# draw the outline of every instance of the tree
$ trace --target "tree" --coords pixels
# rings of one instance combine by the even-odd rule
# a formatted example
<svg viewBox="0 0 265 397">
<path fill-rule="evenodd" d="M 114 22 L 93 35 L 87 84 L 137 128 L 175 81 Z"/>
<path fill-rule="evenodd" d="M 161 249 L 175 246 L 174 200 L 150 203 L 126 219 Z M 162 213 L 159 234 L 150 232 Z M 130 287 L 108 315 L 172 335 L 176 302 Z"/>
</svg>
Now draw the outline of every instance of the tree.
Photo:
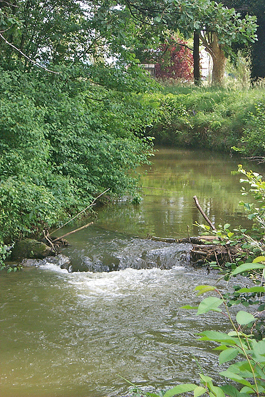
<svg viewBox="0 0 265 397">
<path fill-rule="evenodd" d="M 150 139 L 144 137 L 145 127 L 152 124 L 156 116 L 156 104 L 146 98 L 145 93 L 152 85 L 152 80 L 135 65 L 134 57 L 127 49 L 137 41 L 133 33 L 134 24 L 131 19 L 126 20 L 126 10 L 113 7 L 114 2 L 90 1 L 85 2 L 54 0 L 18 0 L 14 3 L 0 2 L 0 177 L 0 246 L 3 241 L 10 242 L 17 238 L 39 233 L 84 208 L 103 190 L 110 189 L 108 195 L 119 195 L 133 191 L 136 181 L 132 170 L 147 160 L 152 146 Z M 110 56 L 115 57 L 118 65 L 107 63 Z"/>
<path fill-rule="evenodd" d="M 257 40 L 252 46 L 252 64 L 251 75 L 253 80 L 257 80 L 259 78 L 265 78 L 265 2 L 262 0 L 222 0 L 221 2 L 228 7 L 234 7 L 238 13 L 239 11 L 243 16 L 247 13 L 257 16 L 257 26 L 258 24 L 257 33 Z"/>
<path fill-rule="evenodd" d="M 161 26 L 161 33 L 165 27 L 171 31 L 175 31 L 179 30 L 184 36 L 189 37 L 197 32 L 203 44 L 213 60 L 213 79 L 211 83 L 221 85 L 223 82 L 224 72 L 227 56 L 231 55 L 233 43 L 247 44 L 255 41 L 256 37 L 255 32 L 257 26 L 255 22 L 256 18 L 246 15 L 244 19 L 233 9 L 228 8 L 209 0 L 200 0 L 193 2 L 186 0 L 164 0 L 162 1 L 124 0 L 124 3 L 128 8 L 135 19 L 142 19 L 142 22 L 153 25 L 154 27 Z"/>
</svg>

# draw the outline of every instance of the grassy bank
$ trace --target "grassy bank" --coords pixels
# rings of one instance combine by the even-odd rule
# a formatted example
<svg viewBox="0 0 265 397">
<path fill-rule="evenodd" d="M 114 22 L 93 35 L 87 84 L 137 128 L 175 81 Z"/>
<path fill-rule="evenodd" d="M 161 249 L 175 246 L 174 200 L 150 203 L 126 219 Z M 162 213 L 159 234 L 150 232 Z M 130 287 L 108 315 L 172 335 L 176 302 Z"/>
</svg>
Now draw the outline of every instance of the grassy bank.
<svg viewBox="0 0 265 397">
<path fill-rule="evenodd" d="M 265 154 L 262 132 L 265 134 L 265 126 L 263 131 L 261 131 L 261 127 L 264 123 L 262 110 L 264 107 L 265 100 L 264 89 L 260 88 L 255 88 L 247 90 L 234 90 L 211 88 L 205 88 L 173 86 L 174 87 L 167 87 L 160 93 L 155 95 L 156 100 L 160 102 L 160 113 L 158 122 L 154 124 L 151 130 L 151 135 L 154 135 L 157 144 L 187 147 L 201 147 L 214 150 L 224 150 L 229 152 L 232 146 L 240 147 L 246 155 L 260 155 Z M 255 132 L 258 128 L 258 143 Z"/>
</svg>

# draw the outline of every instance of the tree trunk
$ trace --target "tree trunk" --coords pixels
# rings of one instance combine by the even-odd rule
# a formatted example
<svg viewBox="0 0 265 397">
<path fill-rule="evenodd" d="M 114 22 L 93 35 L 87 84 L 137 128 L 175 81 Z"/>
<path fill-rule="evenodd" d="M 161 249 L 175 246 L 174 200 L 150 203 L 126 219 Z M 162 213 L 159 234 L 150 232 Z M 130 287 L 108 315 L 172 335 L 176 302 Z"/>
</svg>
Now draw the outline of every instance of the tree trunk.
<svg viewBox="0 0 265 397">
<path fill-rule="evenodd" d="M 211 49 L 212 53 L 211 52 L 213 62 L 212 79 L 212 85 L 217 85 L 222 86 L 224 83 L 224 79 L 225 69 L 227 58 L 226 58 L 223 50 L 221 45 L 218 42 L 218 38 L 216 34 L 214 32 L 213 37 Z"/>
<path fill-rule="evenodd" d="M 200 73 L 200 64 L 199 45 L 199 34 L 196 32 L 194 32 L 193 48 L 193 52 L 194 70 L 194 84 L 198 86 L 199 86 L 201 82 Z"/>
</svg>

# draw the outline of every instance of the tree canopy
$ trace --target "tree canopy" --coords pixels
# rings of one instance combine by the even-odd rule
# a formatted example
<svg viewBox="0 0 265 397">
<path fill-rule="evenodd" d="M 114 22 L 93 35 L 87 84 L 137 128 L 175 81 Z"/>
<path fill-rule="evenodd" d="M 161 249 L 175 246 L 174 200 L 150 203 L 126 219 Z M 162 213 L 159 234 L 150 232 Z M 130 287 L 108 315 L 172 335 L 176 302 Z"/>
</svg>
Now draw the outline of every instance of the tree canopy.
<svg viewBox="0 0 265 397">
<path fill-rule="evenodd" d="M 85 2 L 48 0 L 44 2 L 37 0 L 18 0 L 14 3 L 1 2 L 0 15 L 0 36 L 1 66 L 8 69 L 15 66 L 24 57 L 24 69 L 30 69 L 35 62 L 47 68 L 62 63 L 72 64 L 81 63 L 93 63 L 99 60 L 115 59 L 116 64 L 130 63 L 134 62 L 133 53 L 143 44 L 152 46 L 173 31 L 179 31 L 185 37 L 190 37 L 195 33 L 199 34 L 201 41 L 213 59 L 213 82 L 218 84 L 222 82 L 226 57 L 231 54 L 233 43 L 247 44 L 256 40 L 255 32 L 257 27 L 254 16 L 247 15 L 243 17 L 232 8 L 228 8 L 211 0 L 159 0 L 85 0 Z"/>
<path fill-rule="evenodd" d="M 147 160 L 152 145 L 147 132 L 158 116 L 156 99 L 147 98 L 146 93 L 154 88 L 154 83 L 138 65 L 136 50 L 155 47 L 174 30 L 189 38 L 196 31 L 210 51 L 216 48 L 225 58 L 230 52 L 232 42 L 246 43 L 255 40 L 255 17 L 246 16 L 242 18 L 235 11 L 209 0 L 85 0 L 81 2 L 76 0 L 9 0 L 0 2 L 0 156 L 0 240 L 7 240 L 40 231 L 88 204 L 102 190 L 110 187 L 110 194 L 122 194 L 126 191 L 132 191 L 135 181 L 132 170 Z M 216 81 L 221 81 L 221 74 L 217 74 Z"/>
<path fill-rule="evenodd" d="M 256 40 L 256 30 L 257 28 L 255 16 L 246 15 L 243 17 L 232 8 L 228 8 L 211 0 L 201 0 L 197 1 L 185 0 L 169 0 L 157 1 L 151 0 L 147 1 L 139 0 L 124 0 L 124 3 L 128 8 L 134 19 L 143 23 L 151 25 L 155 27 L 160 27 L 161 33 L 165 28 L 171 31 L 180 31 L 186 37 L 190 37 L 194 32 L 198 34 L 206 50 L 211 56 L 213 60 L 213 84 L 222 84 L 226 59 L 232 53 L 233 43 L 239 43 L 245 45 L 252 43 Z"/>
</svg>

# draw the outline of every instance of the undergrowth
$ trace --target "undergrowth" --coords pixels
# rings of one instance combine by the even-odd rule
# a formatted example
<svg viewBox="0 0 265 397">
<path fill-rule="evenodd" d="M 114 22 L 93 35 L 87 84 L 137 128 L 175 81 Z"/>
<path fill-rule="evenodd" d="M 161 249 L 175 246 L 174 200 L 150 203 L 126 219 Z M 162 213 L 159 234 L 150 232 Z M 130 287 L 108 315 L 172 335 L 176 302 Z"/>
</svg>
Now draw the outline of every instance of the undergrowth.
<svg viewBox="0 0 265 397">
<path fill-rule="evenodd" d="M 255 139 L 258 133 L 264 132 L 262 124 L 263 120 L 258 110 L 264 103 L 264 90 L 258 87 L 246 90 L 235 90 L 207 87 L 173 86 L 163 87 L 163 93 L 156 94 L 156 98 L 160 103 L 160 109 L 159 120 L 152 125 L 151 134 L 155 136 L 157 144 L 171 145 L 189 147 L 198 147 L 207 148 L 213 150 L 224 150 L 231 153 L 231 146 L 237 146 L 239 142 L 241 147 L 245 148 L 244 154 L 250 156 L 254 154 L 251 145 L 251 141 L 254 146 Z M 264 146 L 260 145 L 259 154 L 265 154 Z M 259 143 L 262 139 L 263 138 L 259 138 Z"/>
</svg>

